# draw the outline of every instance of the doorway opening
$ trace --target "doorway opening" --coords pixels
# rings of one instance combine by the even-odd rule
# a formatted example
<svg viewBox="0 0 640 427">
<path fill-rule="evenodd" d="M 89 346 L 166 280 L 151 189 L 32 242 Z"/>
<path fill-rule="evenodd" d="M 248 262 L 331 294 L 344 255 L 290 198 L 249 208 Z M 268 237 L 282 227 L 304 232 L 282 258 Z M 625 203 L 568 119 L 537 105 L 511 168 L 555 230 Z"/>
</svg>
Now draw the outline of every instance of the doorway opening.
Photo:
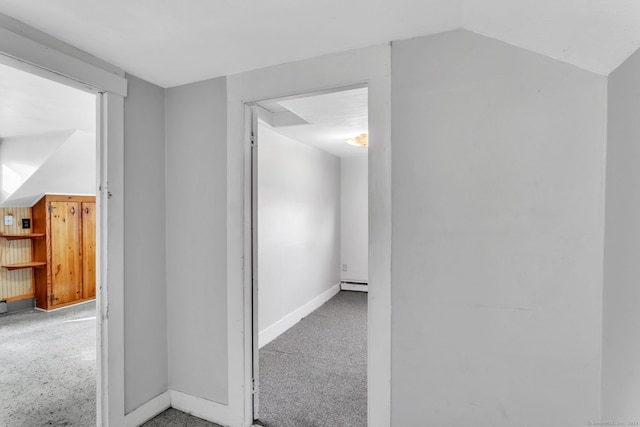
<svg viewBox="0 0 640 427">
<path fill-rule="evenodd" d="M 0 332 L 3 344 L 3 394 L 0 423 L 10 425 L 70 424 L 87 425 L 96 423 L 97 355 L 96 312 L 97 244 L 96 197 L 98 177 L 97 96 L 95 91 L 80 90 L 0 63 L 2 105 L 0 109 L 0 210 L 2 214 L 0 245 L 0 310 L 9 313 L 0 315 Z"/>
<path fill-rule="evenodd" d="M 368 132 L 368 90 L 366 86 L 256 102 L 251 108 L 252 118 L 253 363 L 254 398 L 253 418 L 256 425 L 310 425 L 317 422 L 329 425 L 367 425 L 367 368 L 368 198 L 368 149 L 364 140 Z"/>
</svg>

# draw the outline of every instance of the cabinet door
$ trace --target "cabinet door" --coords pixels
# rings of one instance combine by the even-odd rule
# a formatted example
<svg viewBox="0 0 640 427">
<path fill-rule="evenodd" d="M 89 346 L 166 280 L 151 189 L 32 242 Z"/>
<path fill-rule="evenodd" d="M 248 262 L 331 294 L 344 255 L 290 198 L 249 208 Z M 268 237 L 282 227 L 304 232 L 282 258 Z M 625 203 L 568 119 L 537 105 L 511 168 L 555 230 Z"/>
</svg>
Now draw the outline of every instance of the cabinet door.
<svg viewBox="0 0 640 427">
<path fill-rule="evenodd" d="M 77 202 L 50 202 L 49 207 L 50 211 L 51 243 L 51 301 L 53 306 L 75 301 L 82 298 L 81 227 L 81 204 Z"/>
<path fill-rule="evenodd" d="M 91 298 L 96 296 L 96 251 L 95 247 L 96 243 L 96 221 L 95 208 L 96 204 L 92 202 L 84 202 L 82 205 L 82 232 L 83 240 L 82 244 L 83 264 L 83 298 Z"/>
</svg>

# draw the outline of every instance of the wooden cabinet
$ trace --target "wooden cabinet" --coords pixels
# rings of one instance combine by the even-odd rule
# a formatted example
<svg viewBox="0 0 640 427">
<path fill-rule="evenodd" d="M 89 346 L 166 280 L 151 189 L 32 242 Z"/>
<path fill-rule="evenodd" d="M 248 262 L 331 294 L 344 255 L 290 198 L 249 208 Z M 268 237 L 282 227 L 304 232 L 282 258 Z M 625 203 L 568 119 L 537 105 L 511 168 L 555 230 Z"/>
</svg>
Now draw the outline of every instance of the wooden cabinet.
<svg viewBox="0 0 640 427">
<path fill-rule="evenodd" d="M 96 231 L 95 196 L 74 196 L 46 195 L 35 204 L 32 211 L 33 233 L 44 233 L 44 239 L 33 240 L 34 260 L 45 260 L 47 266 L 43 269 L 35 269 L 35 285 L 36 307 L 48 310 L 95 298 L 95 289 L 96 285 L 95 270 L 96 261 L 95 242 Z"/>
</svg>

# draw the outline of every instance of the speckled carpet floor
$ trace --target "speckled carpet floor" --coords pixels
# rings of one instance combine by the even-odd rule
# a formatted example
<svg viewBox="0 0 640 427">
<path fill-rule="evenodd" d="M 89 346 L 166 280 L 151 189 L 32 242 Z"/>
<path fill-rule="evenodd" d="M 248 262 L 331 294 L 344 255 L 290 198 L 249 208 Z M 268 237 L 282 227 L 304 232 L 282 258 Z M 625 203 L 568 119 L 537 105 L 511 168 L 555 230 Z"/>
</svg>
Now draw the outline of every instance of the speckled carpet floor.
<svg viewBox="0 0 640 427">
<path fill-rule="evenodd" d="M 367 423 L 367 293 L 341 291 L 329 301 L 259 351 L 260 373 L 260 401 L 259 420 L 264 427 L 365 427 Z"/>
<path fill-rule="evenodd" d="M 260 350 L 260 415 L 258 424 L 269 427 L 366 427 L 367 403 L 367 293 L 342 291 L 322 306 L 293 327 Z M 188 415 L 174 409 L 169 409 L 142 426 L 144 427 L 220 427 L 215 424 Z"/>
<path fill-rule="evenodd" d="M 169 408 L 151 420 L 142 425 L 141 427 L 216 427 L 222 427 L 217 424 L 210 422 L 201 419 L 187 414 L 172 408 Z"/>
<path fill-rule="evenodd" d="M 34 309 L 12 314 L 0 315 L 0 426 L 16 427 L 65 426 L 87 427 L 96 425 L 96 338 L 95 301 L 47 313 Z"/>
<path fill-rule="evenodd" d="M 260 422 L 266 427 L 366 427 L 367 309 L 367 294 L 343 291 L 275 340 L 260 350 Z M 96 342 L 95 301 L 49 313 L 33 310 L 0 316 L 0 427 L 66 426 L 89 427 L 95 425 L 96 409 Z M 220 427 L 211 423 L 170 408 L 147 423 L 143 427 Z"/>
</svg>

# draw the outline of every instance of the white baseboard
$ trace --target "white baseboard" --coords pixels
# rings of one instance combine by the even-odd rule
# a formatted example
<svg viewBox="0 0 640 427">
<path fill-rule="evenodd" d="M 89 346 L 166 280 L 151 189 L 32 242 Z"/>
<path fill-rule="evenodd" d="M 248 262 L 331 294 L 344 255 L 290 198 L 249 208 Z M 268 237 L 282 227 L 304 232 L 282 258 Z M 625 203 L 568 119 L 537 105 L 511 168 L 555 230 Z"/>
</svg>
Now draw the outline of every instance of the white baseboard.
<svg viewBox="0 0 640 427">
<path fill-rule="evenodd" d="M 171 407 L 171 398 L 170 391 L 166 391 L 131 412 L 125 416 L 125 427 L 138 427 L 170 407 Z"/>
<path fill-rule="evenodd" d="M 223 426 L 227 426 L 229 417 L 228 410 L 228 406 L 211 401 L 198 397 L 174 390 L 171 390 L 171 406 L 176 409 L 181 411 Z"/>
<path fill-rule="evenodd" d="M 38 311 L 46 313 L 50 313 L 63 310 L 80 306 L 81 305 L 96 302 L 96 298 L 91 298 L 93 299 L 90 299 L 73 304 L 71 304 L 61 307 L 48 310 L 45 310 L 41 308 L 37 307 L 32 307 L 37 311 Z"/>
<path fill-rule="evenodd" d="M 346 282 L 342 282 L 341 285 L 341 290 L 352 291 L 364 292 L 368 292 L 368 285 L 365 283 Z"/>
<path fill-rule="evenodd" d="M 131 412 L 125 416 L 125 427 L 138 427 L 161 413 L 171 407 L 181 411 L 195 416 L 224 426 L 228 425 L 228 406 L 224 405 L 178 391 L 170 390 L 159 395 Z"/>
<path fill-rule="evenodd" d="M 320 295 L 294 311 L 270 326 L 259 332 L 258 342 L 260 348 L 272 341 L 297 323 L 302 319 L 314 311 L 334 296 L 340 291 L 340 282 Z"/>
</svg>

